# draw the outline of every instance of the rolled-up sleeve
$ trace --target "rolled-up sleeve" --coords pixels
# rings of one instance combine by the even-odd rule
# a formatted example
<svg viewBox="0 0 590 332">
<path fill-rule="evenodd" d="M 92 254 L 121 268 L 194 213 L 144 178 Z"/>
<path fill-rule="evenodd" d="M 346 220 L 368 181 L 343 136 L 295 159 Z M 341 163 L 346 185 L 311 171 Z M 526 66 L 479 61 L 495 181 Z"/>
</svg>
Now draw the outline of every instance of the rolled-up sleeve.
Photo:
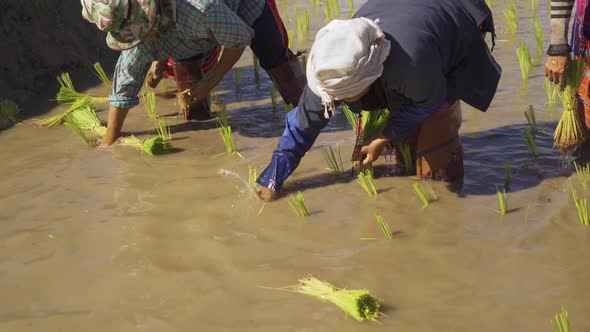
<svg viewBox="0 0 590 332">
<path fill-rule="evenodd" d="M 151 61 L 148 57 L 143 55 L 138 46 L 130 50 L 124 51 L 120 54 L 114 73 L 113 88 L 112 92 L 109 98 L 110 104 L 115 107 L 124 108 L 130 108 L 139 104 L 138 94 L 140 93 L 144 80 L 150 67 Z"/>
<path fill-rule="evenodd" d="M 254 30 L 226 5 L 221 1 L 212 5 L 207 11 L 207 15 L 204 21 L 204 23 L 214 39 L 220 44 L 227 48 L 244 48 L 250 44 L 251 40 L 254 36 Z"/>
</svg>

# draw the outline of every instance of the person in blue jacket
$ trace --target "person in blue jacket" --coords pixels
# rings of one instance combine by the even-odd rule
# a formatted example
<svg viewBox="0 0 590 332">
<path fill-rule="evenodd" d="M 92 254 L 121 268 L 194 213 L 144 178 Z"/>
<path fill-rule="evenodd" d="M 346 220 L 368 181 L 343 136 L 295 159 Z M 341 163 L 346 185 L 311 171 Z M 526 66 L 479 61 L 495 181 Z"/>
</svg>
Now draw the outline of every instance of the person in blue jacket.
<svg viewBox="0 0 590 332">
<path fill-rule="evenodd" d="M 387 145 L 393 143 L 410 143 L 417 175 L 424 178 L 454 182 L 463 180 L 463 150 L 458 131 L 461 124 L 460 99 L 480 111 L 487 110 L 494 96 L 501 74 L 501 68 L 494 59 L 485 40 L 486 31 L 495 34 L 492 13 L 483 0 L 368 0 L 352 19 L 332 21 L 318 32 L 310 53 L 307 65 L 307 85 L 297 107 L 286 115 L 286 127 L 269 164 L 256 181 L 262 187 L 258 194 L 261 199 L 272 200 L 277 197 L 285 180 L 290 176 L 341 103 L 346 103 L 355 113 L 387 108 L 391 115 L 381 135 L 372 139 L 361 151 L 364 156 L 362 165 L 369 165 L 376 160 Z"/>
</svg>

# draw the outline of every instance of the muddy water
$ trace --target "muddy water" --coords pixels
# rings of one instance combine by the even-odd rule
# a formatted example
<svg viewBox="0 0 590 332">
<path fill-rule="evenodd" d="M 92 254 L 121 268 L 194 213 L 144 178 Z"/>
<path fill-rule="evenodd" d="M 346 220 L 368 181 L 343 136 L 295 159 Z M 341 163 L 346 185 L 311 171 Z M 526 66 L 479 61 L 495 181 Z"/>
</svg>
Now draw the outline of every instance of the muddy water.
<svg viewBox="0 0 590 332">
<path fill-rule="evenodd" d="M 500 34 L 495 54 L 505 70 L 493 107 L 486 114 L 464 107 L 463 137 L 466 156 L 465 188 L 458 196 L 441 185 L 434 185 L 441 200 L 424 209 L 411 191 L 412 177 L 376 179 L 380 195 L 370 199 L 356 182 L 347 177 L 335 178 L 328 175 L 319 147 L 338 143 L 347 157 L 355 140 L 343 116 L 335 118 L 286 186 L 287 194 L 302 190 L 312 215 L 304 221 L 290 214 L 286 198 L 263 206 L 245 183 L 249 164 L 264 168 L 283 128 L 283 111 L 271 112 L 266 75 L 258 88 L 254 82 L 249 54 L 243 58 L 242 93 L 236 97 L 231 74 L 218 89 L 221 100 L 228 104 L 238 147 L 245 158 L 223 155 L 224 147 L 213 123 L 185 123 L 175 117 L 174 99 L 158 98 L 158 111 L 171 127 L 176 154 L 148 159 L 131 148 L 116 146 L 106 151 L 88 148 L 64 126 L 45 130 L 33 127 L 30 120 L 0 134 L 0 175 L 0 294 L 0 331 L 216 331 L 239 330 L 276 331 L 551 331 L 549 319 L 564 305 L 569 311 L 573 331 L 590 330 L 586 314 L 590 279 L 588 230 L 579 224 L 569 190 L 577 181 L 563 175 L 559 158 L 551 148 L 551 137 L 559 111 L 546 108 L 540 67 L 534 67 L 527 87 L 522 86 L 515 52 L 516 40 L 525 40 L 534 51 L 527 5 L 520 7 L 522 19 L 517 37 Z M 369 288 L 385 302 L 382 324 L 357 324 L 332 306 L 304 296 L 259 288 L 287 286 L 311 273 L 345 288 Z M 540 125 L 537 141 L 541 157 L 530 158 L 521 136 L 526 124 L 522 111 L 528 103 L 534 105 Z M 511 159 L 514 181 L 507 200 L 512 212 L 503 217 L 496 213 L 495 186 L 504 184 L 504 163 Z M 144 137 L 153 133 L 143 107 L 134 109 L 125 125 L 126 132 Z M 392 241 L 384 240 L 373 216 L 378 211 L 396 232 Z M 539 15 L 547 25 L 546 3 L 542 0 Z M 108 89 L 99 86 L 88 91 L 97 95 L 106 94 Z M 495 13 L 501 13 L 504 4 L 493 0 Z M 497 16 L 499 31 L 504 27 L 502 14 Z M 103 105 L 99 117 L 106 119 Z M 64 110 L 58 106 L 51 114 Z"/>
</svg>

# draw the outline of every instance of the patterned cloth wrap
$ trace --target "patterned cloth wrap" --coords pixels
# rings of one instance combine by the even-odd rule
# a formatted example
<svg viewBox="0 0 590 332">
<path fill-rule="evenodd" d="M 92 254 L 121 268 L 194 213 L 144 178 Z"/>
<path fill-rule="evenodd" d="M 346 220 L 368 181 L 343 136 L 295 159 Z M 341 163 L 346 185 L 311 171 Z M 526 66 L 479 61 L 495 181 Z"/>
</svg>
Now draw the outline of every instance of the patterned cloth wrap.
<svg viewBox="0 0 590 332">
<path fill-rule="evenodd" d="M 168 31 L 174 24 L 176 16 L 175 0 L 81 0 L 83 9 L 82 12 L 83 17 L 88 21 L 95 24 L 99 29 L 108 33 L 106 40 L 109 47 L 115 50 L 124 50 L 129 49 L 135 46 L 151 32 L 155 32 L 162 33 Z"/>
<path fill-rule="evenodd" d="M 572 29 L 571 42 L 574 55 L 578 56 L 582 56 L 587 59 L 590 57 L 590 6 L 588 6 L 590 0 L 576 0 L 576 10 Z"/>
</svg>

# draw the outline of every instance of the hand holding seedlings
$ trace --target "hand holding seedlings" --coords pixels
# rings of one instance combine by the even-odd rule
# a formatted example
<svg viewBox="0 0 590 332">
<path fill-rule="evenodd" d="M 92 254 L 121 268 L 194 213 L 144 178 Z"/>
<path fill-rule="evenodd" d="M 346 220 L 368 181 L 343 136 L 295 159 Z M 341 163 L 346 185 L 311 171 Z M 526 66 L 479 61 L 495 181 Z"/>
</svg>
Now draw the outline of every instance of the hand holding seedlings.
<svg viewBox="0 0 590 332">
<path fill-rule="evenodd" d="M 368 145 L 362 147 L 361 152 L 365 157 L 362 162 L 363 165 L 368 166 L 377 160 L 383 150 L 390 141 L 383 136 L 379 136 L 371 141 Z"/>
<path fill-rule="evenodd" d="M 544 75 L 552 82 L 561 86 L 563 86 L 565 82 L 566 71 L 568 67 L 571 60 L 570 56 L 569 55 L 563 55 L 549 56 L 545 65 L 544 70 Z"/>
</svg>

